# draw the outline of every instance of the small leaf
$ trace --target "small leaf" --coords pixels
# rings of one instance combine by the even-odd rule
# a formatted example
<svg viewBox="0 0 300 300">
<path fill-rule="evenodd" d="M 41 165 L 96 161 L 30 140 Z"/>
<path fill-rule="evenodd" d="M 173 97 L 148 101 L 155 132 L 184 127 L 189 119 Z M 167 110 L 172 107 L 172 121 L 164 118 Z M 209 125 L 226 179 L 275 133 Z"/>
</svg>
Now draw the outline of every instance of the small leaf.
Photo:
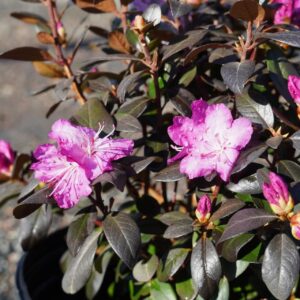
<svg viewBox="0 0 300 300">
<path fill-rule="evenodd" d="M 278 163 L 277 168 L 278 173 L 285 175 L 293 179 L 294 181 L 299 182 L 300 180 L 300 166 L 296 163 L 292 161 L 286 160 L 282 160 Z"/>
<path fill-rule="evenodd" d="M 190 70 L 183 74 L 184 75 L 180 78 L 179 83 L 179 85 L 183 85 L 185 87 L 189 86 L 189 85 L 193 80 L 195 77 L 197 73 L 197 66 L 194 67 Z"/>
<path fill-rule="evenodd" d="M 191 107 L 191 103 L 194 101 L 195 97 L 195 96 L 187 90 L 183 88 L 180 88 L 175 96 L 170 99 L 171 102 L 179 113 L 185 116 L 186 116 L 190 117 L 192 114 Z"/>
<path fill-rule="evenodd" d="M 53 203 L 49 197 L 49 192 L 48 188 L 43 188 L 27 198 L 14 208 L 13 213 L 14 217 L 18 219 L 24 218 L 26 217 L 38 209 L 44 204 L 49 203 Z"/>
<path fill-rule="evenodd" d="M 141 242 L 139 229 L 136 224 L 130 216 L 121 212 L 115 215 L 109 215 L 104 219 L 103 223 L 103 227 L 105 235 L 108 241 L 113 249 L 116 253 L 129 268 L 133 268 L 137 257 L 137 252 L 139 249 Z"/>
<path fill-rule="evenodd" d="M 113 131 L 114 127 L 113 120 L 112 118 L 101 101 L 96 98 L 91 98 L 81 107 L 73 117 L 80 125 L 84 126 L 98 130 L 99 128 L 99 124 L 103 125 L 104 127 L 104 132 L 108 133 Z"/>
<path fill-rule="evenodd" d="M 264 256 L 262 264 L 262 277 L 264 282 L 267 286 L 271 293 L 278 299 L 283 300 L 287 299 L 290 295 L 297 281 L 299 274 L 300 264 L 300 260 L 297 248 L 294 242 L 285 234 L 277 234 L 271 241 L 267 247 Z"/>
<path fill-rule="evenodd" d="M 240 113 L 245 117 L 249 118 L 253 123 L 261 124 L 264 128 L 273 128 L 274 122 L 274 116 L 271 105 L 269 103 L 265 103 L 262 101 L 258 102 L 257 100 L 259 100 L 259 94 L 255 93 L 252 93 L 258 96 L 258 97 L 255 97 L 255 101 L 249 94 L 250 93 L 243 93 L 245 94 L 238 95 L 237 98 L 237 108 Z"/>
<path fill-rule="evenodd" d="M 227 185 L 226 188 L 233 192 L 237 193 L 248 194 L 260 194 L 261 192 L 262 191 L 258 181 L 256 173 L 240 180 L 237 184 L 233 183 L 232 182 Z"/>
<path fill-rule="evenodd" d="M 242 62 L 232 62 L 225 64 L 221 67 L 221 74 L 225 84 L 230 88 L 230 90 L 237 94 L 241 94 L 243 91 L 246 82 L 253 73 L 255 69 L 255 65 L 254 61 L 246 60 Z"/>
<path fill-rule="evenodd" d="M 87 213 L 81 216 L 71 223 L 68 229 L 66 241 L 68 246 L 69 250 L 73 256 L 76 256 L 81 247 L 85 240 L 93 230 L 95 226 L 94 222 L 96 218 L 96 214 L 94 213 Z"/>
<path fill-rule="evenodd" d="M 142 126 L 137 118 L 129 114 L 116 114 L 115 117 L 117 121 L 117 123 L 116 130 L 117 130 L 121 132 L 133 132 L 131 133 L 138 132 L 142 132 Z"/>
<path fill-rule="evenodd" d="M 71 259 L 69 263 L 66 271 L 63 277 L 62 283 L 62 287 L 65 292 L 69 294 L 74 294 L 82 288 L 85 284 L 89 278 L 92 270 L 94 258 L 97 249 L 98 239 L 102 231 L 100 230 L 95 230 L 85 241 L 81 248 L 76 256 Z"/>
<path fill-rule="evenodd" d="M 153 24 L 154 26 L 158 25 L 161 21 L 161 15 L 162 15 L 160 6 L 157 4 L 152 4 L 150 5 L 149 5 L 143 14 L 143 18 L 148 22 Z"/>
<path fill-rule="evenodd" d="M 19 47 L 0 54 L 0 59 L 8 59 L 22 61 L 47 61 L 52 60 L 52 56 L 45 50 L 33 47 Z"/>
<path fill-rule="evenodd" d="M 300 150 L 300 130 L 299 130 L 296 132 L 291 136 L 290 137 L 291 142 L 292 140 L 293 146 L 296 150 Z"/>
<path fill-rule="evenodd" d="M 126 93 L 128 93 L 129 88 L 138 80 L 140 79 L 145 72 L 146 71 L 139 71 L 124 77 L 120 83 L 117 89 L 117 95 L 121 102 L 124 102 L 125 100 Z"/>
<path fill-rule="evenodd" d="M 190 249 L 182 248 L 174 248 L 169 251 L 165 259 L 161 260 L 160 263 L 157 276 L 158 280 L 162 281 L 166 281 L 176 273 L 182 265 L 186 259 L 190 251 Z"/>
<path fill-rule="evenodd" d="M 118 111 L 118 114 L 129 114 L 137 118 L 146 110 L 148 103 L 151 100 L 147 98 L 141 98 L 143 99 L 138 98 L 138 99 L 131 100 L 127 100 L 126 102 L 121 105 Z"/>
<path fill-rule="evenodd" d="M 108 182 L 112 184 L 117 187 L 117 189 L 123 192 L 126 185 L 126 182 L 128 177 L 126 171 L 121 169 L 114 168 L 112 171 L 103 173 L 103 174 L 99 176 L 94 180 L 92 184 L 94 185 L 100 182 L 103 183 Z"/>
<path fill-rule="evenodd" d="M 133 271 L 133 276 L 137 281 L 142 282 L 146 282 L 150 281 L 157 269 L 159 261 L 157 256 L 153 254 L 149 260 L 145 262 L 141 260 L 134 266 Z"/>
<path fill-rule="evenodd" d="M 20 238 L 22 249 L 25 251 L 27 251 L 34 247 L 40 240 L 46 237 L 52 221 L 52 216 L 51 207 L 45 205 L 41 207 L 36 211 L 28 217 L 21 220 L 21 225 Z"/>
<path fill-rule="evenodd" d="M 227 277 L 223 276 L 220 281 L 218 289 L 219 287 L 218 295 L 216 299 L 217 300 L 229 300 L 230 292 L 230 288 L 229 283 Z"/>
<path fill-rule="evenodd" d="M 168 227 L 164 233 L 163 237 L 167 239 L 180 238 L 178 237 L 184 236 L 193 232 L 193 230 L 192 221 L 188 219 L 183 219 L 182 220 L 178 220 L 178 221 L 173 223 Z"/>
<path fill-rule="evenodd" d="M 242 151 L 235 164 L 235 166 L 233 169 L 232 174 L 237 173 L 244 169 L 245 168 L 251 163 L 253 162 L 259 157 L 266 151 L 268 147 L 263 143 L 247 148 L 246 150 Z"/>
<path fill-rule="evenodd" d="M 37 35 L 37 39 L 38 39 L 40 43 L 44 44 L 51 45 L 55 44 L 55 41 L 53 37 L 50 33 L 44 32 L 39 32 Z"/>
<path fill-rule="evenodd" d="M 86 11 L 90 13 L 103 13 L 103 12 L 107 13 L 111 12 L 115 12 L 117 8 L 116 7 L 114 0 L 72 0 L 77 6 Z"/>
<path fill-rule="evenodd" d="M 197 293 L 195 290 L 195 288 L 192 279 L 189 279 L 181 282 L 177 282 L 176 285 L 176 291 L 180 298 L 180 299 L 189 300 L 194 300 L 197 294 Z"/>
<path fill-rule="evenodd" d="M 263 226 L 272 221 L 277 219 L 278 217 L 265 211 L 264 209 L 249 208 L 239 211 L 231 217 L 228 223 L 226 228 L 218 242 L 219 243 L 241 234 Z"/>
<path fill-rule="evenodd" d="M 110 48 L 117 51 L 121 53 L 129 54 L 131 49 L 130 45 L 127 40 L 123 32 L 116 30 L 117 31 L 113 31 L 108 34 L 108 44 Z"/>
<path fill-rule="evenodd" d="M 135 172 L 137 174 L 141 172 L 153 162 L 159 158 L 154 156 L 153 156 L 151 157 L 144 158 L 140 157 L 135 157 L 139 159 L 135 161 L 135 162 L 131 164 L 131 166 Z"/>
<path fill-rule="evenodd" d="M 224 202 L 218 210 L 214 212 L 210 219 L 211 222 L 213 222 L 222 218 L 226 217 L 240 209 L 245 206 L 245 203 L 242 201 L 235 198 L 231 199 L 229 199 Z"/>
<path fill-rule="evenodd" d="M 237 259 L 238 254 L 242 247 L 244 246 L 254 238 L 254 234 L 246 233 L 225 241 L 222 246 L 222 255 L 227 261 L 231 262 L 235 262 Z"/>
<path fill-rule="evenodd" d="M 159 281 L 155 279 L 156 280 L 151 281 L 150 290 L 150 296 L 149 300 L 176 300 L 176 296 L 174 290 L 173 292 L 172 286 L 168 283 L 164 283 Z"/>
<path fill-rule="evenodd" d="M 197 288 L 198 292 L 203 298 L 207 299 L 211 297 L 214 293 L 219 283 L 222 271 L 221 268 L 221 264 L 218 255 L 214 246 L 210 240 L 208 239 L 201 238 L 197 243 L 193 249 L 191 259 L 191 273 L 194 284 Z"/>
<path fill-rule="evenodd" d="M 33 64 L 33 66 L 37 73 L 45 77 L 54 78 L 64 78 L 65 76 L 63 67 L 59 66 L 58 64 L 50 63 L 46 63 L 38 61 L 34 61 Z"/>
<path fill-rule="evenodd" d="M 188 220 L 192 225 L 193 220 L 188 214 L 177 211 L 171 211 L 173 212 L 168 212 L 163 214 L 157 217 L 163 223 L 169 226 L 175 223 L 184 219 L 184 220 Z"/>
<path fill-rule="evenodd" d="M 249 21 L 253 21 L 258 17 L 259 9 L 259 5 L 256 1 L 252 0 L 241 0 L 243 1 L 238 1 L 234 3 L 230 10 L 230 15 L 235 18 L 238 19 L 249 22 Z"/>
<path fill-rule="evenodd" d="M 185 175 L 179 172 L 179 163 L 173 163 L 164 169 L 159 172 L 154 178 L 156 181 L 169 182 L 177 181 L 180 179 L 185 177 Z"/>
<path fill-rule="evenodd" d="M 36 14 L 27 12 L 13 12 L 12 14 L 11 12 L 11 17 L 15 18 L 25 23 L 33 25 L 41 25 L 45 27 L 50 29 L 46 20 L 42 17 Z"/>
</svg>

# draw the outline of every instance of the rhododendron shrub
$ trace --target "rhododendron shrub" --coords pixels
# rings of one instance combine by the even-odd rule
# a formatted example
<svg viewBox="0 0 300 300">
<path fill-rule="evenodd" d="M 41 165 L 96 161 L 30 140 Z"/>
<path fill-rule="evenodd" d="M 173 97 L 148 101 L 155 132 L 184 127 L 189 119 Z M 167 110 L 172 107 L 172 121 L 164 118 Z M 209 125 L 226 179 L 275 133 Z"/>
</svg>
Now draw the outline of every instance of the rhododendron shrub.
<svg viewBox="0 0 300 300">
<path fill-rule="evenodd" d="M 10 59 L 32 62 L 34 70 L 46 79 L 38 94 L 51 90 L 57 102 L 47 113 L 54 121 L 49 131 L 47 143 L 38 145 L 27 154 L 12 150 L 7 141 L 0 141 L 0 206 L 9 200 L 14 201 L 13 215 L 23 221 L 20 236 L 23 249 L 30 251 L 47 236 L 53 215 L 66 223 L 66 253 L 61 257 L 62 287 L 66 294 L 86 293 L 86 299 L 274 299 L 295 299 L 300 297 L 299 277 L 300 261 L 299 251 L 300 229 L 299 196 L 300 170 L 300 64 L 299 1 L 258 1 L 254 0 L 226 1 L 165 1 L 73 0 L 66 6 L 55 0 L 25 0 L 29 10 L 10 14 L 16 21 L 34 25 L 38 44 L 7 50 L 2 42 L 0 60 Z M 67 28 L 69 9 L 84 15 L 88 26 Z M 62 102 L 71 104 L 75 110 L 63 119 L 57 115 Z M 110 14 L 112 22 L 109 27 L 102 24 L 103 14 Z M 45 10 L 46 20 L 36 13 L 35 8 Z"/>
</svg>

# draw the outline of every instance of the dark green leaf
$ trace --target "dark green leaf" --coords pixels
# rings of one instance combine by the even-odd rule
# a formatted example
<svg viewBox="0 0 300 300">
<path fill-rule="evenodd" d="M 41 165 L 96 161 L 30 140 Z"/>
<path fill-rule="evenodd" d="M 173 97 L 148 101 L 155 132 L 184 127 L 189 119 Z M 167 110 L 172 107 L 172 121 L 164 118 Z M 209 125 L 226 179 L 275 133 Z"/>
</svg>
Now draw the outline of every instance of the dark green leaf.
<svg viewBox="0 0 300 300">
<path fill-rule="evenodd" d="M 264 153 L 267 148 L 267 146 L 263 143 L 262 143 L 246 149 L 247 150 L 242 151 L 238 159 L 235 164 L 235 166 L 232 172 L 233 174 L 239 172 L 245 168 L 251 163 L 253 162 Z"/>
<path fill-rule="evenodd" d="M 38 48 L 32 47 L 19 47 L 21 48 L 16 48 L 0 54 L 0 59 L 8 59 L 22 61 L 48 61 L 52 59 L 52 57 L 48 52 L 48 51 Z"/>
<path fill-rule="evenodd" d="M 198 31 L 193 31 L 189 32 L 186 38 L 177 43 L 167 46 L 162 60 L 165 61 L 172 56 L 177 53 L 185 49 L 193 46 L 199 42 L 203 39 L 207 32 L 206 30 L 196 30 Z"/>
<path fill-rule="evenodd" d="M 185 177 L 185 175 L 179 172 L 179 163 L 177 162 L 170 165 L 164 169 L 159 172 L 154 178 L 156 181 L 160 181 L 167 182 L 177 181 L 180 179 Z"/>
<path fill-rule="evenodd" d="M 225 187 L 228 189 L 233 192 L 237 193 L 248 194 L 260 194 L 261 192 L 261 188 L 258 181 L 257 176 L 258 175 L 254 174 L 242 179 L 237 183 L 236 184 L 231 182 Z"/>
<path fill-rule="evenodd" d="M 189 279 L 184 281 L 176 283 L 176 291 L 180 298 L 181 299 L 188 300 L 192 300 L 196 298 L 197 293 L 195 290 L 192 279 Z"/>
<path fill-rule="evenodd" d="M 245 233 L 231 239 L 225 241 L 222 246 L 222 255 L 227 261 L 231 262 L 235 262 L 237 259 L 238 254 L 241 248 L 244 246 L 254 238 L 254 234 Z"/>
<path fill-rule="evenodd" d="M 102 255 L 97 257 L 95 261 L 95 265 L 92 270 L 92 273 L 87 283 L 86 284 L 85 289 L 86 295 L 88 300 L 92 300 L 98 292 L 100 289 L 102 284 L 110 261 L 113 256 L 113 251 L 107 251 Z"/>
<path fill-rule="evenodd" d="M 293 179 L 294 181 L 299 182 L 300 180 L 300 166 L 296 163 L 292 161 L 286 160 L 282 160 L 278 163 L 277 168 L 278 173 L 285 175 Z"/>
<path fill-rule="evenodd" d="M 116 130 L 123 132 L 130 132 L 134 133 L 135 132 L 142 132 L 142 127 L 138 119 L 135 117 L 129 114 L 116 114 L 115 116 L 117 123 Z"/>
<path fill-rule="evenodd" d="M 96 213 L 87 213 L 81 216 L 71 223 L 68 229 L 66 241 L 70 252 L 73 256 L 76 256 L 81 247 L 85 240 L 93 230 L 95 226 L 94 224 L 96 217 Z"/>
<path fill-rule="evenodd" d="M 168 281 L 168 279 L 174 275 L 179 269 L 181 267 L 190 251 L 190 249 L 182 248 L 174 248 L 169 251 L 165 259 L 162 259 L 160 262 L 157 276 L 158 280 L 163 281 Z"/>
<path fill-rule="evenodd" d="M 176 300 L 176 296 L 174 290 L 173 292 L 172 286 L 168 283 L 164 283 L 159 281 L 155 279 L 156 280 L 151 281 L 150 290 L 150 295 L 149 300 Z"/>
<path fill-rule="evenodd" d="M 137 253 L 139 249 L 141 241 L 139 229 L 136 224 L 130 216 L 121 212 L 115 215 L 109 215 L 104 219 L 103 223 L 103 227 L 105 235 L 108 241 L 113 249 L 116 253 L 129 268 L 133 268 L 137 257 Z"/>
<path fill-rule="evenodd" d="M 274 117 L 273 113 L 272 108 L 269 103 L 263 103 L 263 101 L 258 102 L 257 99 L 258 101 L 260 95 L 257 93 L 253 93 L 258 97 L 255 97 L 255 100 L 250 96 L 248 92 L 245 93 L 237 96 L 237 108 L 240 113 L 245 117 L 249 118 L 253 123 L 261 124 L 264 128 L 273 128 L 274 122 Z"/>
<path fill-rule="evenodd" d="M 92 270 L 94 258 L 97 248 L 99 235 L 101 234 L 102 230 L 96 230 L 88 236 L 76 256 L 71 259 L 69 263 L 66 271 L 63 277 L 62 283 L 62 287 L 65 292 L 69 294 L 74 294 L 82 288 L 85 284 L 89 278 Z"/>
<path fill-rule="evenodd" d="M 222 203 L 221 207 L 215 212 L 213 214 L 210 219 L 211 222 L 213 222 L 220 219 L 225 217 L 235 212 L 245 206 L 245 203 L 239 199 L 233 198 L 234 199 L 229 199 L 225 201 L 227 202 Z"/>
<path fill-rule="evenodd" d="M 218 242 L 219 243 L 241 234 L 263 226 L 272 221 L 278 217 L 269 213 L 262 209 L 248 208 L 243 210 L 239 211 L 231 217 L 224 232 Z"/>
<path fill-rule="evenodd" d="M 191 220 L 187 219 L 181 219 L 183 220 L 178 220 L 178 221 L 172 224 L 168 227 L 164 233 L 163 237 L 167 239 L 171 239 L 176 238 L 183 236 L 184 236 L 193 232 L 193 228 Z"/>
<path fill-rule="evenodd" d="M 214 294 L 217 287 L 218 286 L 222 271 L 221 268 L 221 264 L 218 255 L 214 246 L 210 240 L 208 239 L 201 238 L 197 243 L 193 249 L 191 259 L 191 273 L 194 284 L 197 288 L 198 292 L 202 297 L 206 299 L 210 298 Z"/>
<path fill-rule="evenodd" d="M 147 98 L 139 98 L 137 99 L 131 100 L 127 100 L 126 102 L 122 104 L 118 111 L 118 114 L 129 114 L 137 118 L 146 110 L 148 103 L 151 100 Z"/>
<path fill-rule="evenodd" d="M 299 275 L 300 263 L 299 253 L 295 244 L 286 234 L 277 234 L 271 241 L 267 247 L 264 256 L 262 264 L 262 276 L 263 280 L 272 294 L 278 299 L 283 300 L 287 299 L 290 295 L 297 281 Z"/>
<path fill-rule="evenodd" d="M 18 219 L 24 218 L 26 217 L 38 209 L 44 204 L 49 203 L 53 203 L 53 199 L 52 202 L 50 197 L 49 199 L 49 195 L 50 191 L 46 188 L 43 188 L 27 198 L 14 208 L 13 213 L 14 217 Z"/>
<path fill-rule="evenodd" d="M 156 255 L 152 255 L 152 256 L 149 260 L 145 262 L 141 260 L 134 266 L 133 271 L 133 276 L 137 281 L 142 282 L 146 282 L 150 281 L 157 269 L 159 262 L 158 258 Z"/>
<path fill-rule="evenodd" d="M 46 237 L 52 220 L 52 216 L 51 207 L 46 205 L 41 207 L 36 211 L 28 217 L 21 220 L 20 233 L 20 237 L 21 245 L 24 251 L 28 251 L 38 243 L 42 239 Z"/>
<path fill-rule="evenodd" d="M 81 125 L 84 126 L 97 130 L 99 129 L 99 125 L 103 125 L 104 127 L 104 132 L 109 133 L 113 131 L 114 127 L 113 119 L 106 109 L 102 102 L 95 98 L 92 98 L 87 101 L 77 112 L 74 116 L 73 119 Z"/>
<path fill-rule="evenodd" d="M 253 73 L 255 69 L 255 64 L 253 61 L 247 60 L 246 61 L 240 62 L 232 62 L 225 64 L 221 67 L 221 74 L 224 81 L 231 91 L 237 94 L 241 94 L 243 91 L 245 84 L 249 78 Z"/>
<path fill-rule="evenodd" d="M 185 87 L 189 86 L 189 85 L 193 80 L 195 77 L 197 73 L 197 66 L 194 67 L 186 72 L 182 76 L 179 80 L 179 85 L 183 85 Z"/>
</svg>

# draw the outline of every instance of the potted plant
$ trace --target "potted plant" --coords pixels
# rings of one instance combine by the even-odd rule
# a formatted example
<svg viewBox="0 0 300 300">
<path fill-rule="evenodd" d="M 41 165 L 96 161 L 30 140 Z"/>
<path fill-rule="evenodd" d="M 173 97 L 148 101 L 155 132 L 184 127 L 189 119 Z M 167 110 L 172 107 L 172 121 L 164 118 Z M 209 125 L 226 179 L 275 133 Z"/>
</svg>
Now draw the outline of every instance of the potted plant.
<svg viewBox="0 0 300 300">
<path fill-rule="evenodd" d="M 153 1 L 73 0 L 64 7 L 54 0 L 23 0 L 30 6 L 43 5 L 48 13 L 48 20 L 29 12 L 12 13 L 13 17 L 38 28 L 37 38 L 42 46 L 17 48 L 1 53 L 0 59 L 31 61 L 38 74 L 56 79 L 38 93 L 53 89 L 59 102 L 50 108 L 47 116 L 54 113 L 64 101 L 78 101 L 78 109 L 70 119 L 57 119 L 49 130 L 49 142 L 38 146 L 30 156 L 14 153 L 6 142 L 0 143 L 0 170 L 3 188 L 12 187 L 4 199 L 18 195 L 18 203 L 14 209 L 13 215 L 23 221 L 22 246 L 28 253 L 21 263 L 17 277 L 22 299 L 169 299 L 294 299 L 298 296 L 300 217 L 298 204 L 300 173 L 299 158 L 300 142 L 299 104 L 300 100 L 299 55 L 300 39 L 300 1 L 259 1 L 252 0 L 230 1 Z M 70 30 L 64 27 L 68 9 L 72 7 L 97 16 L 97 25 L 89 25 L 76 43 L 70 43 Z M 67 214 L 66 229 L 46 238 L 53 218 L 57 220 Z M 97 45 L 85 59 L 77 60 L 77 53 L 89 43 L 91 33 Z M 101 15 L 109 12 L 114 16 L 110 31 L 101 28 Z"/>
</svg>

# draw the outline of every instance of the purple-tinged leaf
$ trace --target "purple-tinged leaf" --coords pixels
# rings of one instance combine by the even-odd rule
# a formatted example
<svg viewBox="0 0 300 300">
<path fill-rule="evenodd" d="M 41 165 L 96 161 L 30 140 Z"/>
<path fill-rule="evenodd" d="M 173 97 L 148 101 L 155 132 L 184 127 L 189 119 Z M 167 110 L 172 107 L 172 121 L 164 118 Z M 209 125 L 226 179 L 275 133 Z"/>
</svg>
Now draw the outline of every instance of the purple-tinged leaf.
<svg viewBox="0 0 300 300">
<path fill-rule="evenodd" d="M 48 51 L 39 48 L 31 47 L 19 47 L 21 48 L 16 48 L 0 54 L 0 59 L 8 59 L 22 61 L 47 61 L 52 60 L 52 56 L 50 55 Z"/>
<path fill-rule="evenodd" d="M 233 198 L 234 199 L 229 199 L 225 201 L 227 202 L 222 203 L 221 207 L 211 216 L 210 221 L 213 222 L 222 218 L 226 217 L 240 209 L 245 206 L 245 203 L 239 199 Z"/>
</svg>

